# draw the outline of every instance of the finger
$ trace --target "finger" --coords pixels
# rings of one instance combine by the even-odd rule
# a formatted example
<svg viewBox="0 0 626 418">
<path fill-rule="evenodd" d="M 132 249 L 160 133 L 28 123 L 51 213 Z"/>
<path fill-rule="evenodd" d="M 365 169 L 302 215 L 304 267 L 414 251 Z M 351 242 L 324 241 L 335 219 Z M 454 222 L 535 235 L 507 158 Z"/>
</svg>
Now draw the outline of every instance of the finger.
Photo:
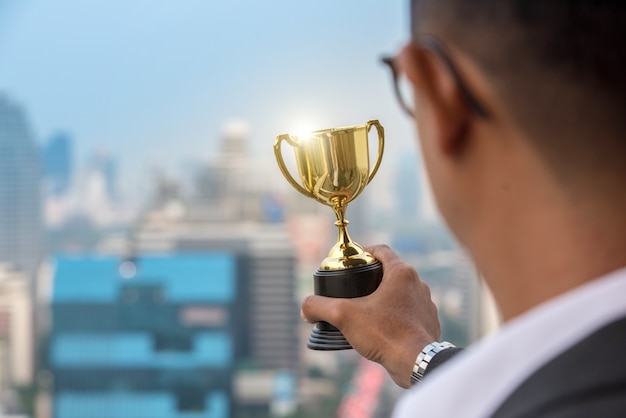
<svg viewBox="0 0 626 418">
<path fill-rule="evenodd" d="M 376 245 L 365 248 L 369 252 L 384 265 L 389 264 L 394 261 L 396 261 L 400 259 L 398 255 L 387 245 Z"/>
<path fill-rule="evenodd" d="M 305 298 L 302 304 L 301 312 L 301 316 L 306 322 L 313 323 L 324 321 L 334 325 L 336 325 L 338 315 L 339 305 L 342 303 L 343 299 L 339 298 L 334 298 L 316 295 L 310 295 Z"/>
</svg>

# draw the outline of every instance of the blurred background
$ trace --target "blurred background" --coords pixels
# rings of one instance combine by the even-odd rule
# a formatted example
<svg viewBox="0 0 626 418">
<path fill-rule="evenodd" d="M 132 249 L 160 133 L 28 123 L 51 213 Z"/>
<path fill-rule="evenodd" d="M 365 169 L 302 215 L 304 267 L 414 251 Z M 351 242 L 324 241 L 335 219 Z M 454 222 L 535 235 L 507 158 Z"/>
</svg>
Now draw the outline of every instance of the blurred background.
<svg viewBox="0 0 626 418">
<path fill-rule="evenodd" d="M 369 119 L 379 119 L 386 129 L 386 152 L 377 177 L 347 211 L 352 237 L 361 244 L 387 243 L 403 256 L 431 286 L 441 315 L 443 338 L 463 346 L 497 326 L 497 317 L 470 261 L 442 225 L 429 191 L 416 143 L 415 128 L 394 101 L 390 76 L 378 61 L 381 55 L 396 52 L 408 37 L 408 2 L 367 0 L 299 2 L 285 0 L 177 1 L 0 0 L 0 417 L 87 418 L 387 417 L 401 392 L 378 365 L 361 360 L 355 352 L 314 352 L 305 348 L 311 326 L 301 322 L 299 311 L 302 298 L 313 292 L 312 275 L 336 239 L 332 210 L 300 195 L 287 184 L 278 169 L 271 149 L 276 135 L 287 132 L 363 124 Z"/>
</svg>

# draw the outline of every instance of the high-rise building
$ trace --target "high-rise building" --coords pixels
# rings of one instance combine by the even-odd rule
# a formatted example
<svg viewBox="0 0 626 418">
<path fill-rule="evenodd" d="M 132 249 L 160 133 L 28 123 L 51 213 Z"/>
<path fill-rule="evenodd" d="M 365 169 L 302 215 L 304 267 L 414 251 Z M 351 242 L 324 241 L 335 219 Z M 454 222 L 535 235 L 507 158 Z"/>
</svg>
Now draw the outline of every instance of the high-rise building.
<svg viewBox="0 0 626 418">
<path fill-rule="evenodd" d="M 246 289 L 244 264 L 228 251 L 209 254 L 145 254 L 125 261 L 116 256 L 100 256 L 60 257 L 56 259 L 52 285 L 52 323 L 48 361 L 53 375 L 53 418 L 226 418 L 232 415 L 232 378 L 237 359 L 244 348 L 241 305 L 242 289 Z"/>
<path fill-rule="evenodd" d="M 59 133 L 52 137 L 49 142 L 45 145 L 43 156 L 43 173 L 46 186 L 46 192 L 54 196 L 60 196 L 69 192 L 73 173 L 72 148 L 72 139 L 67 133 Z"/>
<path fill-rule="evenodd" d="M 105 151 L 99 151 L 93 155 L 88 164 L 88 174 L 93 176 L 94 175 L 100 176 L 104 184 L 104 193 L 106 198 L 110 201 L 115 201 L 118 199 L 117 174 L 117 163 L 115 159 Z"/>
<path fill-rule="evenodd" d="M 194 350 L 180 344 L 190 343 L 184 319 L 210 327 L 207 331 L 219 331 L 232 342 L 228 364 L 198 370 L 205 375 L 222 376 L 227 370 L 232 379 L 224 382 L 233 385 L 221 389 L 236 413 L 266 414 L 274 399 L 272 385 L 253 383 L 278 381 L 287 374 L 295 380 L 298 374 L 300 345 L 298 338 L 299 317 L 295 291 L 295 259 L 290 249 L 285 224 L 198 224 L 180 221 L 168 225 L 147 221 L 134 236 L 133 253 L 106 257 L 76 257 L 61 259 L 57 262 L 52 301 L 53 315 L 51 361 L 55 384 L 54 395 L 56 402 L 54 418 L 71 418 L 80 416 L 66 411 L 79 411 L 78 406 L 68 406 L 66 399 L 72 399 L 83 409 L 106 398 L 109 402 L 123 402 L 113 398 L 117 385 L 102 386 L 108 377 L 95 378 L 98 363 L 85 367 L 69 363 L 82 356 L 73 352 L 90 352 L 91 340 L 74 340 L 72 348 L 62 348 L 63 334 L 78 332 L 90 338 L 95 333 L 100 335 L 93 343 L 115 346 L 128 335 L 141 334 L 146 346 L 157 344 L 154 335 L 170 345 L 169 350 Z M 215 294 L 215 289 L 224 279 L 218 265 L 210 264 L 217 259 L 230 260 L 232 272 L 229 277 L 231 297 L 219 309 L 209 300 L 172 301 L 167 286 L 174 286 L 189 297 Z M 93 397 L 67 398 L 63 393 L 92 388 L 84 379 L 97 379 L 99 397 Z M 134 391 L 166 391 L 164 387 L 149 386 L 141 382 L 125 384 L 118 382 L 119 387 L 132 387 Z M 177 399 L 178 384 L 184 381 L 174 379 L 167 399 Z M 122 364 L 113 373 L 121 379 L 131 371 Z M 186 368 L 182 354 L 169 365 L 175 369 L 174 361 L 180 362 L 179 367 Z M 150 372 L 149 381 L 163 380 L 157 372 Z M 182 410 L 162 417 L 182 418 Z M 206 394 L 208 389 L 199 383 L 195 391 Z M 63 358 L 66 363 L 59 363 L 58 352 L 68 350 Z M 103 327 L 117 335 L 102 336 Z M 207 353 L 195 353 L 196 357 L 215 355 Z M 194 265 L 188 267 L 189 257 L 193 257 Z M 124 314 L 124 309 L 132 309 L 134 313 Z M 125 398 L 130 403 L 142 400 Z M 183 386 L 184 392 L 192 390 Z M 130 363 L 132 359 L 120 360 Z"/>
<path fill-rule="evenodd" d="M 10 262 L 32 280 L 40 262 L 42 251 L 42 225 L 40 183 L 41 176 L 39 153 L 25 115 L 21 108 L 4 96 L 0 95 L 0 258 L 0 262 Z"/>
<path fill-rule="evenodd" d="M 34 364 L 33 335 L 33 320 L 31 296 L 28 283 L 23 274 L 12 270 L 9 266 L 0 264 L 0 404 L 6 406 L 6 395 L 11 392 L 11 388 L 28 386 L 32 383 Z M 0 416 L 5 412 L 0 405 Z"/>
<path fill-rule="evenodd" d="M 241 278 L 237 290 L 239 295 L 237 309 L 241 321 L 237 326 L 241 332 L 237 352 L 234 397 L 238 414 L 242 416 L 266 416 L 274 397 L 272 384 L 287 373 L 295 379 L 299 372 L 299 354 L 303 345 L 299 340 L 299 309 L 296 297 L 296 261 L 293 249 L 290 244 L 286 224 L 243 222 L 201 223 L 182 219 L 168 224 L 152 213 L 136 233 L 134 243 L 136 254 L 155 252 L 167 252 L 176 254 L 197 253 L 209 254 L 222 251 L 235 255 L 239 263 Z"/>
</svg>

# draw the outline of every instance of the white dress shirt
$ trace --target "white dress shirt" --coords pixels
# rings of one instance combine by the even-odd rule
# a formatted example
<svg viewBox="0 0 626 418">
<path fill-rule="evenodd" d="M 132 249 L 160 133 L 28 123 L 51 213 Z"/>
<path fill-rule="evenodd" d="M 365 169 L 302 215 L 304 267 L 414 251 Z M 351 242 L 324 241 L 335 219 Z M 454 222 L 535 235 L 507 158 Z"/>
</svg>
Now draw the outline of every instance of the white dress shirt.
<svg viewBox="0 0 626 418">
<path fill-rule="evenodd" d="M 401 398 L 394 412 L 393 418 L 423 417 L 428 418 L 488 418 L 516 388 L 543 365 L 596 330 L 626 315 L 626 267 L 579 287 L 540 305 L 508 322 L 495 334 L 476 343 L 434 371 L 421 383 L 416 385 Z"/>
</svg>

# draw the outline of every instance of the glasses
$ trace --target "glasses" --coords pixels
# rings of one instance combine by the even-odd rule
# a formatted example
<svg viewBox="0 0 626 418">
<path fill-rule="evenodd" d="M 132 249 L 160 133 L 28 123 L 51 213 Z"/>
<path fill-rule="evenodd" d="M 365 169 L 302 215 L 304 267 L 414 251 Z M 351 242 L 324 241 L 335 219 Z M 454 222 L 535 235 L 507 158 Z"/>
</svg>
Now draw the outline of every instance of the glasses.
<svg viewBox="0 0 626 418">
<path fill-rule="evenodd" d="M 472 112 L 481 118 L 488 118 L 489 114 L 483 106 L 469 89 L 455 66 L 439 41 L 431 36 L 423 35 L 418 38 L 419 45 L 435 54 L 442 61 L 454 80 L 461 96 Z M 415 108 L 413 102 L 413 88 L 402 71 L 398 68 L 395 57 L 384 57 L 380 60 L 389 67 L 392 73 L 394 85 L 394 91 L 401 107 L 409 116 L 414 117 Z"/>
</svg>

